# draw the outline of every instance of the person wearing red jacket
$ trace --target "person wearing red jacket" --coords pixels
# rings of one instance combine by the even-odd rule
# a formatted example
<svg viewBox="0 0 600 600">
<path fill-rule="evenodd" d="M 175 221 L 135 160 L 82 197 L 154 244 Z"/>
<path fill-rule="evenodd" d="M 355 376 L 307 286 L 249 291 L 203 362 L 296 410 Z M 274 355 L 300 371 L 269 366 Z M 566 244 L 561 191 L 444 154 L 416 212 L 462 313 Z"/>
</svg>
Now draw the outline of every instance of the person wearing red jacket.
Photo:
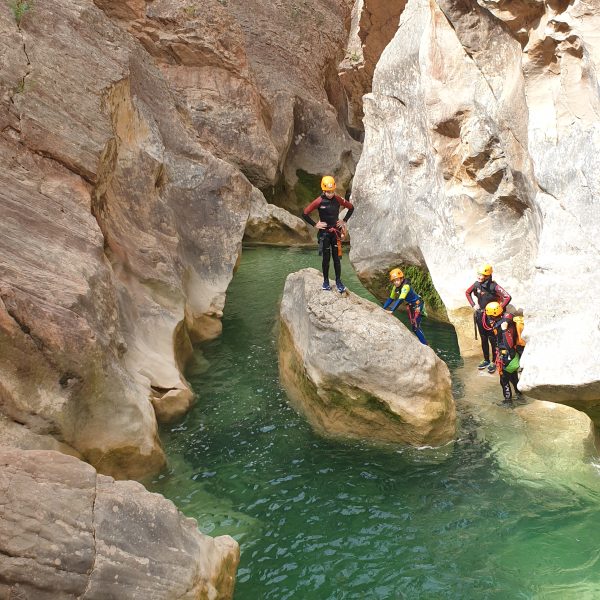
<svg viewBox="0 0 600 600">
<path fill-rule="evenodd" d="M 353 204 L 346 200 L 335 193 L 336 185 L 333 176 L 324 176 L 321 181 L 322 193 L 304 209 L 302 216 L 307 223 L 319 230 L 317 237 L 319 253 L 322 257 L 322 270 L 324 280 L 322 286 L 322 290 L 331 290 L 329 279 L 329 267 L 331 256 L 333 260 L 336 281 L 336 289 L 342 294 L 346 289 L 341 280 L 341 263 L 342 249 L 341 242 L 346 232 L 346 223 L 351 216 L 354 210 Z M 315 210 L 319 212 L 319 221 L 315 222 L 309 215 Z M 338 219 L 341 208 L 347 208 L 348 210 L 343 220 Z"/>
<path fill-rule="evenodd" d="M 474 320 L 480 337 L 483 356 L 483 360 L 478 364 L 478 369 L 482 370 L 487 368 L 488 372 L 492 373 L 497 369 L 494 360 L 496 349 L 496 339 L 491 330 L 485 318 L 485 308 L 491 302 L 498 302 L 504 309 L 511 300 L 511 296 L 498 284 L 492 280 L 493 267 L 490 264 L 483 264 L 477 271 L 478 279 L 466 290 L 465 294 L 470 306 L 475 308 L 474 315 Z M 477 306 L 475 306 L 474 295 L 477 301 Z"/>
</svg>

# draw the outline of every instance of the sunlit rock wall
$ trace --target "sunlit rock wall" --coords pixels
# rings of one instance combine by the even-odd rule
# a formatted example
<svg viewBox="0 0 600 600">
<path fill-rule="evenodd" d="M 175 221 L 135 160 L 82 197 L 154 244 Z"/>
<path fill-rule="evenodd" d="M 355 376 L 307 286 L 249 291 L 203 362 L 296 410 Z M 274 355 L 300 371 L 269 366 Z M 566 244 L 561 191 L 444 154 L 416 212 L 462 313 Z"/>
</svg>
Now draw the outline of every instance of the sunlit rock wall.
<svg viewBox="0 0 600 600">
<path fill-rule="evenodd" d="M 156 417 L 168 422 L 188 409 L 194 396 L 181 371 L 194 342 L 219 336 L 226 291 L 238 259 L 253 204 L 248 237 L 255 241 L 307 243 L 306 225 L 269 206 L 257 187 L 293 191 L 297 169 L 319 176 L 323 168 L 349 177 L 357 158 L 343 122 L 345 103 L 336 69 L 350 14 L 351 0 L 274 7 L 270 2 L 242 3 L 211 1 L 195 4 L 172 1 L 61 0 L 51 3 L 27 3 L 21 12 L 4 2 L 0 7 L 0 262 L 0 441 L 26 448 L 56 448 L 80 456 L 114 477 L 138 477 L 165 464 L 158 439 Z M 317 35 L 326 22 L 329 36 Z M 283 172 L 289 173 L 289 183 L 282 185 Z"/>
<path fill-rule="evenodd" d="M 598 262 L 599 207 L 595 198 L 600 190 L 600 152 L 599 90 L 596 77 L 600 48 L 598 4 L 588 2 L 497 2 L 409 0 L 401 17 L 399 29 L 378 63 L 371 93 L 364 98 L 366 145 L 356 172 L 353 200 L 357 208 L 352 223 L 352 262 L 364 278 L 402 261 L 427 267 L 455 325 L 463 354 L 477 353 L 471 317 L 463 292 L 475 279 L 474 267 L 483 261 L 493 263 L 496 279 L 513 295 L 513 307 L 525 310 L 527 345 L 523 361 L 522 388 L 531 394 L 556 399 L 586 411 L 598 424 L 600 415 L 594 405 L 600 402 L 600 306 L 595 300 L 600 294 L 600 285 L 592 273 Z"/>
</svg>

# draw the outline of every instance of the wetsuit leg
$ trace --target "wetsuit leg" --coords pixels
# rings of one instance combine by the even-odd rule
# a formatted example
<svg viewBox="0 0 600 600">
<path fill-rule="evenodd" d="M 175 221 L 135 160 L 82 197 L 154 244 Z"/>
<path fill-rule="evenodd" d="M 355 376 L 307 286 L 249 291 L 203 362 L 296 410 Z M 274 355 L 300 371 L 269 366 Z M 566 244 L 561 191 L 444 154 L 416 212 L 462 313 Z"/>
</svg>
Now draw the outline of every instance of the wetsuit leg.
<svg viewBox="0 0 600 600">
<path fill-rule="evenodd" d="M 493 333 L 493 331 L 486 331 L 489 343 L 491 347 L 491 356 L 494 357 L 496 356 L 497 342 L 496 336 Z"/>
<path fill-rule="evenodd" d="M 483 328 L 482 319 L 482 312 L 478 311 L 477 314 L 477 318 L 476 322 L 481 344 L 482 351 L 484 360 L 490 361 L 490 355 L 489 344 L 490 346 L 492 336 L 488 335 L 492 332 L 489 332 Z M 493 358 L 495 355 L 495 339 L 492 346 L 493 351 L 491 355 Z"/>
<path fill-rule="evenodd" d="M 428 345 L 425 337 L 420 327 L 422 316 L 420 308 L 408 306 L 409 318 L 411 322 L 412 329 L 415 334 L 418 338 L 421 343 L 425 345 Z"/>
<path fill-rule="evenodd" d="M 322 269 L 324 281 L 329 281 L 329 268 L 331 253 L 331 246 L 330 242 L 329 235 L 324 232 L 320 241 L 322 249 Z"/>
<path fill-rule="evenodd" d="M 333 260 L 336 282 L 341 280 L 341 263 L 340 256 L 338 256 L 337 241 L 336 235 L 331 233 L 327 235 L 329 236 L 331 252 Z"/>
<path fill-rule="evenodd" d="M 511 383 L 514 389 L 515 394 L 519 396 L 520 393 L 517 387 L 519 380 L 519 376 L 518 371 L 508 374 L 509 376 L 510 383 Z"/>
<path fill-rule="evenodd" d="M 512 400 L 512 393 L 510 385 L 511 378 L 511 374 L 510 374 L 505 371 L 504 370 L 500 376 L 500 384 L 502 388 L 503 394 L 505 400 Z"/>
</svg>

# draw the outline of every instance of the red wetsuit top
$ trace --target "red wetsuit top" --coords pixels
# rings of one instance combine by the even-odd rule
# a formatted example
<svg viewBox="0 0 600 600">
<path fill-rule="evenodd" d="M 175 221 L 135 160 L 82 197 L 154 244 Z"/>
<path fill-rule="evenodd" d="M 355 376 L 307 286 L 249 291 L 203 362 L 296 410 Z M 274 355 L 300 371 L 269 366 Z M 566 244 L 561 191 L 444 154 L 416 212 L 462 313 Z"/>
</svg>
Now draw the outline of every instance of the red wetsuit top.
<svg viewBox="0 0 600 600">
<path fill-rule="evenodd" d="M 504 309 L 511 300 L 511 297 L 500 285 L 488 278 L 483 282 L 477 281 L 468 288 L 465 293 L 467 300 L 472 308 L 475 304 L 472 295 L 473 293 L 477 297 L 478 305 L 482 311 L 491 301 L 497 301 Z"/>
<path fill-rule="evenodd" d="M 319 220 L 325 222 L 328 228 L 335 228 L 339 219 L 339 215 L 341 208 L 347 208 L 348 211 L 343 220 L 347 222 L 354 210 L 353 204 L 336 194 L 330 199 L 323 193 L 308 205 L 304 210 L 302 216 L 305 221 L 314 227 L 316 223 L 309 215 L 313 211 L 318 209 L 319 215 Z"/>
</svg>

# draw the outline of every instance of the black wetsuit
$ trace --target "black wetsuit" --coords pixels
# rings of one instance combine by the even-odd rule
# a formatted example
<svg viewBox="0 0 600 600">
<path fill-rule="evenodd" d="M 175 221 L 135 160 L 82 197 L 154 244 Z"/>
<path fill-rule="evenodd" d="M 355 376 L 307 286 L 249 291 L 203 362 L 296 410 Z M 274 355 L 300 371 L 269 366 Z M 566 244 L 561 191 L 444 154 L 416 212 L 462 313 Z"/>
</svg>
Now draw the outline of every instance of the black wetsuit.
<svg viewBox="0 0 600 600">
<path fill-rule="evenodd" d="M 329 264 L 331 256 L 333 256 L 334 269 L 337 282 L 341 281 L 341 258 L 338 254 L 337 247 L 338 240 L 340 233 L 337 223 L 339 219 L 339 213 L 342 208 L 347 208 L 348 211 L 343 220 L 347 222 L 355 209 L 352 204 L 339 196 L 334 194 L 331 199 L 326 196 L 324 192 L 305 208 L 302 215 L 303 219 L 309 224 L 314 227 L 317 223 L 308 215 L 315 210 L 318 210 L 319 216 L 319 220 L 327 223 L 327 228 L 318 230 L 317 239 L 319 246 L 319 254 L 323 254 L 322 267 L 324 281 L 329 282 Z"/>
<path fill-rule="evenodd" d="M 491 346 L 491 360 L 494 361 L 496 350 L 496 339 L 489 328 L 484 317 L 484 310 L 488 303 L 496 300 L 504 309 L 511 299 L 511 296 L 498 284 L 489 277 L 483 282 L 477 281 L 468 288 L 465 293 L 469 303 L 473 308 L 475 304 L 472 297 L 472 293 L 476 296 L 478 304 L 478 308 L 475 314 L 475 320 L 480 338 L 484 361 L 490 361 L 490 353 L 489 346 Z"/>
<path fill-rule="evenodd" d="M 518 336 L 512 314 L 505 312 L 499 320 L 495 321 L 489 321 L 496 341 L 496 363 L 498 371 L 500 375 L 500 382 L 503 392 L 504 399 L 508 401 L 512 399 L 511 383 L 514 388 L 516 394 L 520 394 L 517 387 L 519 380 L 518 370 L 512 373 L 508 373 L 505 369 L 515 355 L 520 349 L 517 345 Z"/>
</svg>

